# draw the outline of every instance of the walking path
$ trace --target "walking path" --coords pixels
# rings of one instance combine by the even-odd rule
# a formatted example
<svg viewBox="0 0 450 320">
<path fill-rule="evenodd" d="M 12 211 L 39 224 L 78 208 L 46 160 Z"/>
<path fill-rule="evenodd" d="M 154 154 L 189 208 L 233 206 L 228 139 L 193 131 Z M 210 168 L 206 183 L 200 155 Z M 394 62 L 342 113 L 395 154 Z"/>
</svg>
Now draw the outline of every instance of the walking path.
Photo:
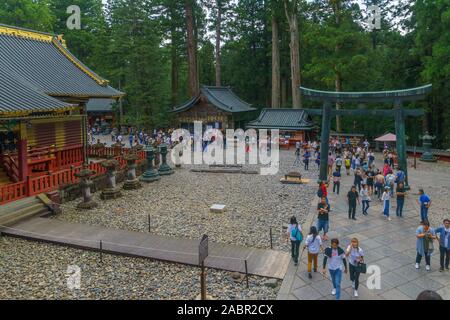
<svg viewBox="0 0 450 320">
<path fill-rule="evenodd" d="M 361 248 L 365 251 L 365 259 L 368 266 L 373 265 L 379 266 L 381 270 L 381 288 L 371 290 L 367 289 L 367 275 L 361 275 L 360 279 L 359 298 L 354 298 L 348 273 L 343 275 L 341 299 L 349 299 L 372 300 L 380 299 L 393 300 L 404 300 L 415 299 L 420 292 L 427 289 L 437 291 L 445 300 L 450 299 L 450 272 L 439 272 L 439 248 L 435 242 L 435 252 L 432 257 L 431 271 L 425 271 L 424 260 L 420 269 L 416 270 L 414 266 L 416 254 L 415 244 L 416 244 L 415 232 L 420 220 L 419 208 L 416 202 L 417 189 L 421 187 L 449 185 L 450 173 L 428 172 L 416 171 L 410 167 L 409 172 L 412 189 L 406 199 L 402 218 L 397 218 L 395 214 L 395 198 L 391 200 L 391 215 L 392 221 L 388 221 L 382 216 L 382 204 L 373 196 L 368 216 L 362 216 L 361 204 L 357 206 L 357 221 L 349 220 L 346 196 L 353 182 L 353 176 L 342 176 L 340 195 L 332 194 L 332 184 L 329 190 L 329 198 L 332 211 L 330 213 L 330 230 L 329 239 L 337 235 L 344 250 L 354 236 L 359 239 Z M 332 283 L 320 273 L 322 269 L 323 254 L 319 254 L 319 273 L 313 273 L 313 278 L 309 280 L 307 270 L 307 256 L 306 251 L 302 254 L 301 261 L 296 268 L 291 260 L 287 273 L 277 298 L 283 300 L 299 300 L 336 299 L 331 295 Z M 309 217 L 303 226 L 305 237 L 312 223 L 316 223 L 317 198 L 311 205 Z M 328 240 L 324 246 L 330 245 Z M 429 215 L 433 214 L 432 208 Z"/>
<path fill-rule="evenodd" d="M 108 253 L 147 258 L 191 265 L 199 265 L 198 255 L 199 241 L 186 239 L 166 237 L 144 233 L 113 229 L 81 224 L 69 223 L 47 218 L 35 218 L 19 223 L 9 228 L 5 227 L 0 228 L 0 232 L 6 235 L 70 246 L 90 250 L 98 251 L 102 241 L 102 251 Z M 223 244 L 218 244 L 209 242 L 209 255 L 205 261 L 205 266 L 209 268 L 245 273 L 245 262 L 247 260 L 248 274 L 272 278 L 283 279 L 289 265 L 290 257 L 286 252 L 249 248 Z"/>
</svg>

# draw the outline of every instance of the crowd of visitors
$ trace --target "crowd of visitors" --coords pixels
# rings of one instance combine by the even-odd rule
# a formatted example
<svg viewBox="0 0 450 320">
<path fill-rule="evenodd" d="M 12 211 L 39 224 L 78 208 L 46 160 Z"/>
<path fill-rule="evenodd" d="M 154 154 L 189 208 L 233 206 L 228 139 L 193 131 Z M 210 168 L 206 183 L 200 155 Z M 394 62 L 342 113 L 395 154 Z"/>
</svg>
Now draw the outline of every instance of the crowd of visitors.
<svg viewBox="0 0 450 320">
<path fill-rule="evenodd" d="M 307 250 L 308 255 L 307 274 L 312 280 L 312 271 L 317 272 L 317 261 L 319 253 L 323 253 L 323 274 L 327 275 L 327 266 L 332 284 L 332 293 L 339 300 L 341 290 L 340 286 L 343 273 L 349 273 L 355 297 L 358 297 L 359 277 L 361 273 L 365 273 L 366 266 L 364 262 L 365 253 L 360 246 L 357 238 L 353 238 L 346 249 L 342 249 L 337 238 L 333 237 L 328 248 L 325 244 L 328 240 L 328 234 L 330 227 L 330 205 L 327 188 L 332 183 L 332 192 L 339 196 L 341 187 L 341 181 L 344 167 L 346 176 L 352 175 L 353 182 L 351 188 L 346 194 L 346 200 L 348 204 L 348 219 L 357 220 L 358 206 L 361 206 L 361 213 L 365 216 L 370 214 L 369 210 L 372 197 L 381 203 L 381 213 L 387 221 L 392 221 L 391 210 L 394 202 L 396 216 L 399 220 L 404 217 L 403 209 L 408 196 L 405 172 L 397 165 L 395 152 L 385 147 L 382 153 L 382 167 L 378 168 L 375 163 L 375 153 L 370 149 L 370 145 L 366 140 L 357 146 L 330 141 L 330 152 L 327 160 L 329 180 L 325 182 L 320 180 L 317 194 L 319 201 L 317 207 L 317 224 L 311 227 L 305 241 L 303 250 Z M 450 252 L 450 219 L 444 219 L 442 226 L 435 229 L 430 226 L 429 217 L 429 209 L 433 200 L 420 188 L 417 202 L 420 208 L 420 225 L 415 232 L 417 254 L 414 268 L 419 269 L 423 257 L 425 261 L 425 271 L 431 271 L 431 256 L 434 251 L 434 243 L 438 243 L 440 258 L 440 271 L 449 270 Z M 312 159 L 320 168 L 320 151 L 318 142 L 302 143 L 302 150 L 296 150 L 296 155 L 303 157 L 304 170 L 309 170 L 309 163 Z M 298 248 L 295 260 L 298 264 Z M 301 227 L 296 228 L 301 232 Z"/>
</svg>

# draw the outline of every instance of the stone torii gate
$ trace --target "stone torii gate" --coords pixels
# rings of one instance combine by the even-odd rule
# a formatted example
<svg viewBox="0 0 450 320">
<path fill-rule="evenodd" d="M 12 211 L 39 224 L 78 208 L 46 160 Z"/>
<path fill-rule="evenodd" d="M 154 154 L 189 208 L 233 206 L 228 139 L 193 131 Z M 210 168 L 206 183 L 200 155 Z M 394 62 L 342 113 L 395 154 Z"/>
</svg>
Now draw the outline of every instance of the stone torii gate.
<svg viewBox="0 0 450 320">
<path fill-rule="evenodd" d="M 422 87 L 393 91 L 367 92 L 340 92 L 322 91 L 314 90 L 302 87 L 300 89 L 302 95 L 306 98 L 311 100 L 323 102 L 323 109 L 307 109 L 309 114 L 322 116 L 321 145 L 320 155 L 321 159 L 320 168 L 320 181 L 328 182 L 327 163 L 329 148 L 329 143 L 331 120 L 333 116 L 357 116 L 361 115 L 386 116 L 395 116 L 396 142 L 399 165 L 405 173 L 406 178 L 405 183 L 405 188 L 409 188 L 408 184 L 407 161 L 405 135 L 405 117 L 410 116 L 417 117 L 425 115 L 423 109 L 403 109 L 403 103 L 409 101 L 414 101 L 423 100 L 432 89 L 432 85 L 427 85 Z M 336 110 L 332 110 L 332 103 L 390 103 L 394 105 L 394 109 L 380 110 L 358 109 Z"/>
</svg>

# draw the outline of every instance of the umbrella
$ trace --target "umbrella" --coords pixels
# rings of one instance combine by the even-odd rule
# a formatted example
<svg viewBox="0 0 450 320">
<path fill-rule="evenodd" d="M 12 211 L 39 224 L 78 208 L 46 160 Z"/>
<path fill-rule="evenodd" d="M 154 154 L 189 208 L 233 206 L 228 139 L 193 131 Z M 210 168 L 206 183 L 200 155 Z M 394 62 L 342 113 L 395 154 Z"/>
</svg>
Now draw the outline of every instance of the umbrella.
<svg viewBox="0 0 450 320">
<path fill-rule="evenodd" d="M 386 134 L 380 137 L 375 139 L 375 141 L 386 142 L 396 142 L 396 135 L 389 133 L 387 134 Z"/>
</svg>

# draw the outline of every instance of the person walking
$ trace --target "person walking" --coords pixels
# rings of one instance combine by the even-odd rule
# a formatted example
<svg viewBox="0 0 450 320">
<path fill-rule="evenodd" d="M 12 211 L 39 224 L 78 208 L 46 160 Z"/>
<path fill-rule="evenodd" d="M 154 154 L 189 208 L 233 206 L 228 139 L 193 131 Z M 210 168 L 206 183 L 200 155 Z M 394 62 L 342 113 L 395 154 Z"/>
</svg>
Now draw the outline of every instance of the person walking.
<svg viewBox="0 0 450 320">
<path fill-rule="evenodd" d="M 421 187 L 421 189 L 419 189 L 419 196 L 418 203 L 420 206 L 420 211 L 421 221 L 428 221 L 428 211 L 431 205 L 431 201 L 432 202 L 430 198 L 427 194 L 426 195 L 424 191 Z"/>
<path fill-rule="evenodd" d="M 340 154 L 338 154 L 336 158 L 335 163 L 336 171 L 339 171 L 337 172 L 341 173 L 341 170 L 343 162 L 342 158 Z"/>
<path fill-rule="evenodd" d="M 311 155 L 309 150 L 307 149 L 306 149 L 303 155 L 304 169 L 304 170 L 308 171 L 309 169 L 309 162 Z"/>
<path fill-rule="evenodd" d="M 440 227 L 435 229 L 435 234 L 439 234 L 439 241 L 440 261 L 440 272 L 444 272 L 444 266 L 447 271 L 449 270 L 450 254 L 450 220 L 448 219 L 444 219 L 443 221 L 443 225 Z"/>
<path fill-rule="evenodd" d="M 389 186 L 390 190 L 390 194 L 392 198 L 394 190 L 394 189 L 396 177 L 391 171 L 385 178 L 385 185 L 388 186 Z"/>
<path fill-rule="evenodd" d="M 369 167 L 370 165 L 371 167 L 374 162 L 375 160 L 374 152 L 371 150 L 368 154 Z"/>
<path fill-rule="evenodd" d="M 385 188 L 385 190 L 381 198 L 381 199 L 383 202 L 383 213 L 385 217 L 386 217 L 388 221 L 391 221 L 390 214 L 390 189 L 387 185 Z"/>
<path fill-rule="evenodd" d="M 334 163 L 334 159 L 331 152 L 330 152 L 328 156 L 328 176 L 331 176 L 332 175 L 332 171 Z"/>
<path fill-rule="evenodd" d="M 417 239 L 416 242 L 416 249 L 417 253 L 415 267 L 415 268 L 419 270 L 422 257 L 425 257 L 426 265 L 426 271 L 430 271 L 431 267 L 430 265 L 431 261 L 431 256 L 434 250 L 433 242 L 436 238 L 435 232 L 430 226 L 429 222 L 425 220 L 426 221 L 422 221 L 421 226 L 417 227 L 416 234 Z"/>
<path fill-rule="evenodd" d="M 320 160 L 321 162 L 320 156 L 320 152 L 317 152 L 316 150 L 316 158 L 315 162 L 317 166 L 317 169 L 320 169 Z"/>
<path fill-rule="evenodd" d="M 345 162 L 346 174 L 349 175 L 350 175 L 351 161 L 350 157 L 349 156 L 345 158 Z"/>
<path fill-rule="evenodd" d="M 336 300 L 340 299 L 341 288 L 342 274 L 343 265 L 345 274 L 348 272 L 346 259 L 344 250 L 339 247 L 339 240 L 335 238 L 331 240 L 331 246 L 325 249 L 324 253 L 323 266 L 323 275 L 326 276 L 327 271 L 326 267 L 328 262 L 328 268 L 333 286 L 332 295 L 336 295 Z"/>
<path fill-rule="evenodd" d="M 336 169 L 333 173 L 333 193 L 335 193 L 336 192 L 339 196 L 340 185 L 341 175 L 340 170 Z"/>
<path fill-rule="evenodd" d="M 367 185 L 370 197 L 374 192 L 374 183 L 375 173 L 373 169 L 373 167 L 369 166 L 367 173 Z"/>
<path fill-rule="evenodd" d="M 361 184 L 363 179 L 362 174 L 362 172 L 360 168 L 357 168 L 355 172 L 354 173 L 354 185 L 358 187 L 358 193 L 361 189 Z"/>
<path fill-rule="evenodd" d="M 360 271 L 360 264 L 364 262 L 364 251 L 360 248 L 359 244 L 359 240 L 356 238 L 352 238 L 350 244 L 347 248 L 345 252 L 345 256 L 347 257 L 349 264 L 349 270 L 350 280 L 352 283 L 352 287 L 354 291 L 354 296 L 358 298 L 358 294 Z"/>
<path fill-rule="evenodd" d="M 384 176 L 383 176 L 379 170 L 376 176 L 375 177 L 375 190 L 377 194 L 378 199 L 381 201 L 382 194 L 384 186 L 385 180 Z"/>
<path fill-rule="evenodd" d="M 368 186 L 367 184 L 363 184 L 360 194 L 362 205 L 362 214 L 364 215 L 368 215 L 368 214 L 367 210 L 369 209 L 369 204 L 371 200 L 370 198 Z"/>
<path fill-rule="evenodd" d="M 329 227 L 329 206 L 326 201 L 326 197 L 322 197 L 320 202 L 317 207 L 318 216 L 317 225 L 317 230 L 318 232 L 323 231 L 323 235 L 322 239 L 325 241 L 329 240 L 328 239 L 327 235 Z"/>
<path fill-rule="evenodd" d="M 302 235 L 301 226 L 299 225 L 295 216 L 291 216 L 290 222 L 287 229 L 287 236 L 291 243 L 291 256 L 294 262 L 295 266 L 298 266 L 299 250 L 300 244 L 302 240 L 303 236 Z"/>
<path fill-rule="evenodd" d="M 308 255 L 308 264 L 307 266 L 308 276 L 311 280 L 312 276 L 312 270 L 317 273 L 318 263 L 318 256 L 319 252 L 323 249 L 322 246 L 322 241 L 320 236 L 315 226 L 311 226 L 309 235 L 307 236 L 303 250 L 307 249 Z"/>
<path fill-rule="evenodd" d="M 399 182 L 397 185 L 396 192 L 397 208 L 396 206 L 396 216 L 398 217 L 402 217 L 403 210 L 406 193 L 403 182 Z"/>
<path fill-rule="evenodd" d="M 351 219 L 356 220 L 355 216 L 356 212 L 356 207 L 357 201 L 359 205 L 359 196 L 355 186 L 352 186 L 350 191 L 349 191 L 347 195 L 348 207 L 349 205 L 348 214 L 348 218 Z"/>
</svg>

